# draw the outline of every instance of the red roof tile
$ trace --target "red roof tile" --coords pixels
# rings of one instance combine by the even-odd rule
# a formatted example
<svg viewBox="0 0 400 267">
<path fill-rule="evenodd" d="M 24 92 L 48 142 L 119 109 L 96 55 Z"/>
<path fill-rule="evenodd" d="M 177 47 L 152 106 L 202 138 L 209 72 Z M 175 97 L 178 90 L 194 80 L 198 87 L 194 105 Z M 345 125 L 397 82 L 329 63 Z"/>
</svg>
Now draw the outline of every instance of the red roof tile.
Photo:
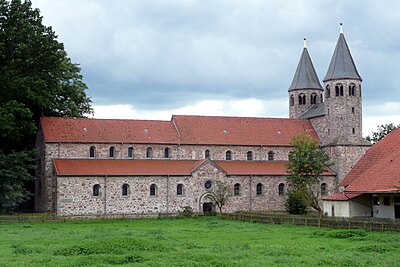
<svg viewBox="0 0 400 267">
<path fill-rule="evenodd" d="M 322 198 L 322 200 L 337 201 L 346 201 L 348 200 L 356 197 L 362 195 L 362 193 L 348 193 L 342 192 L 340 193 L 336 193 L 332 195 Z"/>
<path fill-rule="evenodd" d="M 179 137 L 171 121 L 143 120 L 130 120 L 100 119 L 78 118 L 64 118 L 44 117 L 40 120 L 46 142 L 87 142 L 91 143 L 96 142 L 121 142 L 144 143 L 179 143 Z"/>
<path fill-rule="evenodd" d="M 182 144 L 202 144 L 241 145 L 267 145 L 288 146 L 294 134 L 306 132 L 312 136 L 318 138 L 314 129 L 308 120 L 296 119 L 266 118 L 233 117 L 203 116 L 193 116 L 173 115 L 172 120 L 177 126 L 181 138 Z"/>
<path fill-rule="evenodd" d="M 71 159 L 62 159 L 58 160 L 54 160 L 54 163 L 57 175 L 64 176 L 73 176 L 80 175 L 91 176 L 102 175 L 100 176 L 108 175 L 112 176 L 137 175 L 190 175 L 196 165 L 197 161 L 193 160 L 116 160 L 109 160 Z"/>
<path fill-rule="evenodd" d="M 356 164 L 346 177 L 340 183 L 341 186 L 347 186 L 344 192 L 390 192 L 399 190 L 400 182 L 400 128 L 395 130 L 376 144 L 372 146 Z"/>
</svg>

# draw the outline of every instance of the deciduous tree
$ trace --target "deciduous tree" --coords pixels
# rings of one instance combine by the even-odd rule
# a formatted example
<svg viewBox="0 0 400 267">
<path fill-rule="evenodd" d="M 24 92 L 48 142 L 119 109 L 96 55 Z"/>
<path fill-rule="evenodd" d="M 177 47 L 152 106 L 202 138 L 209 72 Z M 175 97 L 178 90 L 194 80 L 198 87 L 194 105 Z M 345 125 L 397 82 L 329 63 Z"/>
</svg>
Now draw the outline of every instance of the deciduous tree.
<svg viewBox="0 0 400 267">
<path fill-rule="evenodd" d="M 391 132 L 399 126 L 396 126 L 392 123 L 387 124 L 381 125 L 377 127 L 377 131 L 372 133 L 372 136 L 367 136 L 366 139 L 374 144 L 381 140 L 382 139 Z"/>
<path fill-rule="evenodd" d="M 220 213 L 222 213 L 222 208 L 226 203 L 231 194 L 230 193 L 229 187 L 227 183 L 225 182 L 220 181 L 216 181 L 216 186 L 214 191 L 215 201 L 216 206 L 219 208 Z"/>
<path fill-rule="evenodd" d="M 329 155 L 319 145 L 318 140 L 306 134 L 302 134 L 300 135 L 295 135 L 291 142 L 293 149 L 289 154 L 289 162 L 286 166 L 286 169 L 289 174 L 288 179 L 291 185 L 288 191 L 288 196 L 286 200 L 285 206 L 288 211 L 292 213 L 306 213 L 305 205 L 311 207 L 318 211 L 322 211 L 319 202 L 320 198 L 319 185 L 322 173 L 327 171 L 328 167 L 333 165 L 329 163 Z"/>
</svg>

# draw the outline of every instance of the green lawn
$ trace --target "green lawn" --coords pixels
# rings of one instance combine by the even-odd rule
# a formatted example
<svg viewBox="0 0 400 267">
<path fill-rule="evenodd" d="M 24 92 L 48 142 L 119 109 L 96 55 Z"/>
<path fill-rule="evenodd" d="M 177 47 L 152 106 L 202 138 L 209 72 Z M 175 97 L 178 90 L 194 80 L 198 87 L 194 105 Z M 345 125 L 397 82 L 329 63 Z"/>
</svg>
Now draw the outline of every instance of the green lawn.
<svg viewBox="0 0 400 267">
<path fill-rule="evenodd" d="M 114 265 L 127 266 L 259 266 L 400 266 L 400 233 L 390 232 L 375 232 L 322 229 L 288 225 L 273 225 L 225 220 L 214 217 L 188 219 L 156 219 L 134 220 L 93 221 L 0 223 L 0 266 L 110 266 Z"/>
</svg>

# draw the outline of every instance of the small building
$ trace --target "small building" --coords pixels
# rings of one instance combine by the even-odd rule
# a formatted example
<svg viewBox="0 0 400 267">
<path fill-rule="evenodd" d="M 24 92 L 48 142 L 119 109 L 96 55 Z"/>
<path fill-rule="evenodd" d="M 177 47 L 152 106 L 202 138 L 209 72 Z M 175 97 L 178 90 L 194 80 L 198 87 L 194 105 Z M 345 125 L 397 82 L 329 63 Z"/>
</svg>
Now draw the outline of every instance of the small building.
<svg viewBox="0 0 400 267">
<path fill-rule="evenodd" d="M 370 216 L 380 218 L 400 218 L 400 128 L 398 128 L 369 149 L 348 174 L 339 184 L 343 191 L 324 198 L 323 199 L 324 212 L 330 216 L 352 217 L 365 216 Z"/>
</svg>

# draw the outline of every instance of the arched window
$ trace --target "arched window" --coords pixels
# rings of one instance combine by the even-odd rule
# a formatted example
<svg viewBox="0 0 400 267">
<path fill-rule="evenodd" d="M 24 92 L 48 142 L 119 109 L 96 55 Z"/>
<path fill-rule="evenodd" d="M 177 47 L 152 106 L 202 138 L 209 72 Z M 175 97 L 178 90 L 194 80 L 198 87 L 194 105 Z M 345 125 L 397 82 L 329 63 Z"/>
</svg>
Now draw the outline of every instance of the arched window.
<svg viewBox="0 0 400 267">
<path fill-rule="evenodd" d="M 247 160 L 251 161 L 252 159 L 253 161 L 253 152 L 252 151 L 248 151 L 246 155 L 247 156 Z"/>
<path fill-rule="evenodd" d="M 157 194 L 157 186 L 155 184 L 151 184 L 150 187 L 150 196 L 156 196 Z"/>
<path fill-rule="evenodd" d="M 340 96 L 338 95 L 342 96 L 344 95 L 343 90 L 343 86 L 342 84 L 338 84 L 335 86 L 335 90 L 336 96 Z"/>
<path fill-rule="evenodd" d="M 354 84 L 350 84 L 349 87 L 349 95 L 351 96 L 355 96 L 355 85 Z"/>
<path fill-rule="evenodd" d="M 274 152 L 273 151 L 269 151 L 267 155 L 268 155 L 268 159 L 269 161 L 273 161 L 274 159 Z"/>
<path fill-rule="evenodd" d="M 93 187 L 93 196 L 100 196 L 100 186 L 99 184 L 95 184 Z"/>
<path fill-rule="evenodd" d="M 337 84 L 335 87 L 335 96 L 339 96 L 339 87 Z"/>
<path fill-rule="evenodd" d="M 320 103 L 324 102 L 323 101 L 323 96 L 324 95 L 320 94 Z"/>
<path fill-rule="evenodd" d="M 115 156 L 115 146 L 114 148 L 113 146 L 109 148 L 109 156 L 110 158 L 114 158 Z"/>
<path fill-rule="evenodd" d="M 178 184 L 177 187 L 177 195 L 182 196 L 183 194 L 183 184 Z"/>
<path fill-rule="evenodd" d="M 129 185 L 127 184 L 123 184 L 122 187 L 122 196 L 128 196 L 129 194 Z"/>
<path fill-rule="evenodd" d="M 321 186 L 321 195 L 323 196 L 327 194 L 327 184 L 326 183 L 322 183 Z"/>
<path fill-rule="evenodd" d="M 241 187 L 239 183 L 236 183 L 234 186 L 234 196 L 239 196 L 240 194 L 240 187 Z"/>
<path fill-rule="evenodd" d="M 153 152 L 151 147 L 147 147 L 146 152 L 146 158 L 152 158 L 153 154 L 152 156 Z"/>
<path fill-rule="evenodd" d="M 330 87 L 328 84 L 326 87 L 326 98 L 330 98 L 331 93 L 330 92 Z"/>
<path fill-rule="evenodd" d="M 299 97 L 299 105 L 306 105 L 306 95 L 302 94 L 300 94 Z"/>
<path fill-rule="evenodd" d="M 164 158 L 170 158 L 170 148 L 165 148 L 164 151 Z"/>
<path fill-rule="evenodd" d="M 210 157 L 210 150 L 206 149 L 208 150 L 205 150 L 205 159 L 209 159 Z"/>
<path fill-rule="evenodd" d="M 256 195 L 262 195 L 263 193 L 263 185 L 262 183 L 258 183 L 256 186 Z"/>
<path fill-rule="evenodd" d="M 278 187 L 278 194 L 280 195 L 284 195 L 285 185 L 282 183 L 280 183 Z"/>
<path fill-rule="evenodd" d="M 317 95 L 314 93 L 313 93 L 310 98 L 311 102 L 311 104 L 317 104 Z"/>
<path fill-rule="evenodd" d="M 133 153 L 134 155 L 133 151 L 134 153 L 133 147 L 129 147 L 128 150 L 128 158 L 133 158 Z"/>
<path fill-rule="evenodd" d="M 226 160 L 232 160 L 232 153 L 229 149 L 227 152 L 226 150 Z"/>
<path fill-rule="evenodd" d="M 294 101 L 295 103 L 294 98 L 294 97 L 292 94 L 290 97 L 290 106 L 294 106 Z"/>
<path fill-rule="evenodd" d="M 91 158 L 95 158 L 95 152 L 96 150 L 94 146 L 91 146 L 89 150 L 89 157 Z"/>
</svg>

